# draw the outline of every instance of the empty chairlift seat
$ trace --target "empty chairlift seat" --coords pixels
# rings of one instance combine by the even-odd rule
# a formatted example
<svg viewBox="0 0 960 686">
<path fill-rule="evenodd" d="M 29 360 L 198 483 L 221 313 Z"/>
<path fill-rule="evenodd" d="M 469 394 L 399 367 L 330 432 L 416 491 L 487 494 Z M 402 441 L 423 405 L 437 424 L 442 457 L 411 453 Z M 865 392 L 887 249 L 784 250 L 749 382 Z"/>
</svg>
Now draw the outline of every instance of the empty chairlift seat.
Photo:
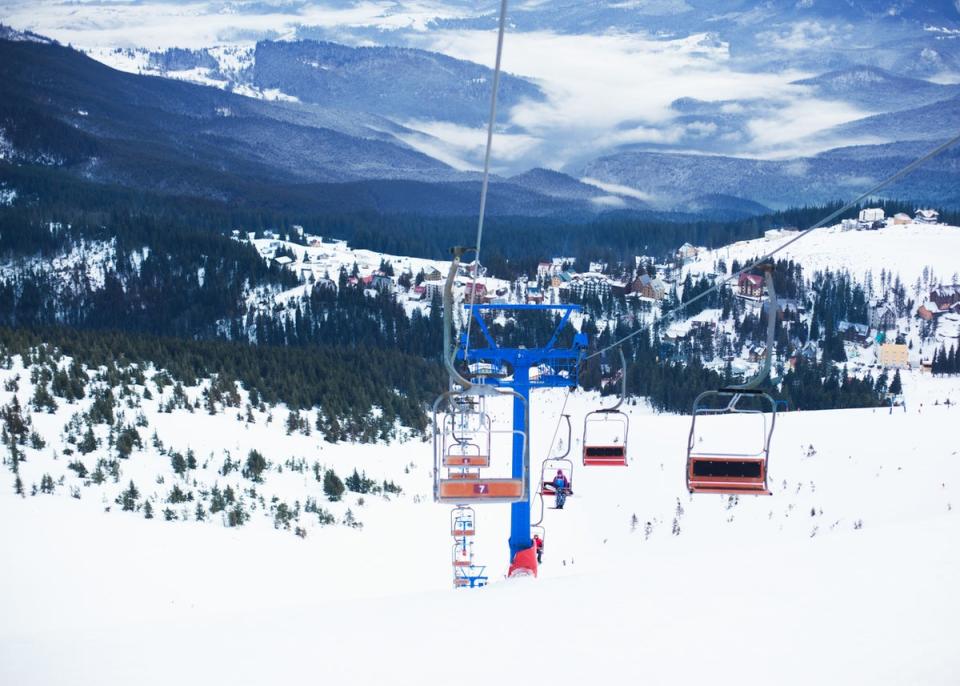
<svg viewBox="0 0 960 686">
<path fill-rule="evenodd" d="M 766 461 L 763 457 L 691 455 L 688 461 L 688 488 L 691 493 L 736 494 L 741 493 L 747 494 L 770 495 L 767 485 L 766 472 Z"/>
<path fill-rule="evenodd" d="M 700 393 L 694 404 L 690 434 L 688 442 L 686 479 L 689 492 L 696 494 L 740 494 L 771 495 L 768 486 L 768 463 L 771 439 L 776 419 L 776 403 L 770 395 L 760 390 L 735 388 Z M 704 432 L 707 439 L 720 439 L 724 448 L 705 447 Z M 701 422 L 712 422 L 709 431 L 701 431 Z"/>
<path fill-rule="evenodd" d="M 622 445 L 585 445 L 583 451 L 583 464 L 586 466 L 627 466 L 626 448 Z"/>
<path fill-rule="evenodd" d="M 490 458 L 489 454 L 482 454 L 478 445 L 472 443 L 464 444 L 455 443 L 447 447 L 442 459 L 442 465 L 447 468 L 460 467 L 469 467 L 484 468 L 490 466 Z"/>
<path fill-rule="evenodd" d="M 508 478 L 475 478 L 471 479 L 439 479 L 437 483 L 437 502 L 463 504 L 477 502 L 516 502 L 525 499 L 524 479 Z"/>
</svg>

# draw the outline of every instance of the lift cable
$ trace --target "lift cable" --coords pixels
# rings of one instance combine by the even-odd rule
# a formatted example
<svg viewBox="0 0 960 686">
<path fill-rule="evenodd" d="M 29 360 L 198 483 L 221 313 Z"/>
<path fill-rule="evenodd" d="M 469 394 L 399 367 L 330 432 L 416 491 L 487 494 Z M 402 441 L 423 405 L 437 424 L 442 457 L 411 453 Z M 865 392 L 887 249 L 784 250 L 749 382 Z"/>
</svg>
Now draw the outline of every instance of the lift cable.
<svg viewBox="0 0 960 686">
<path fill-rule="evenodd" d="M 489 113 L 482 178 L 478 224 L 476 237 L 474 271 L 470 299 L 470 312 L 467 319 L 465 347 L 469 351 L 471 325 L 473 317 L 473 308 L 476 302 L 477 282 L 479 277 L 481 249 L 489 182 L 491 153 L 496 116 L 497 100 L 501 71 L 501 66 L 508 0 L 501 0 L 496 53 Z"/>
</svg>

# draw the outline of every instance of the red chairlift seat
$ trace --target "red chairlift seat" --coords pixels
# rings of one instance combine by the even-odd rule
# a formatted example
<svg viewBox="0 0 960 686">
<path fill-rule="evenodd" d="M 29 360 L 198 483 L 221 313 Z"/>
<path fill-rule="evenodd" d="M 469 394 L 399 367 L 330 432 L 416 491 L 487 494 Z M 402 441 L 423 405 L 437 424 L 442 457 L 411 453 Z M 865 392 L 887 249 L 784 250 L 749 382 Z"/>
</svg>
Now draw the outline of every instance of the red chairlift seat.
<svg viewBox="0 0 960 686">
<path fill-rule="evenodd" d="M 766 460 L 762 457 L 758 458 L 742 456 L 708 456 L 692 455 L 688 463 L 688 489 L 692 493 L 735 494 L 740 493 L 762 495 L 770 495 L 766 481 Z"/>
<path fill-rule="evenodd" d="M 584 418 L 582 462 L 584 466 L 627 466 L 627 450 L 629 430 L 629 416 L 618 409 L 626 399 L 626 361 L 622 348 L 618 349 L 621 362 L 621 391 L 619 401 L 612 407 L 595 410 L 586 414 Z M 596 429 L 602 425 L 612 426 L 616 432 L 613 439 L 608 435 L 601 440 L 590 439 L 590 427 Z"/>
<path fill-rule="evenodd" d="M 698 396 L 694 404 L 691 427 L 688 441 L 686 478 L 688 491 L 695 494 L 754 495 L 772 495 L 767 485 L 769 450 L 776 418 L 776 401 L 767 393 L 757 389 L 725 388 L 718 391 L 706 391 Z M 695 452 L 698 416 L 756 415 L 764 417 L 762 441 L 759 451 L 746 453 Z M 743 409 L 737 406 L 744 398 L 751 398 L 763 407 L 769 407 L 770 420 L 767 424 L 764 412 L 759 409 Z M 723 402 L 718 405 L 710 404 L 719 400 Z"/>
<path fill-rule="evenodd" d="M 627 466 L 626 448 L 622 445 L 585 445 L 583 451 L 583 464 L 586 466 Z"/>
</svg>

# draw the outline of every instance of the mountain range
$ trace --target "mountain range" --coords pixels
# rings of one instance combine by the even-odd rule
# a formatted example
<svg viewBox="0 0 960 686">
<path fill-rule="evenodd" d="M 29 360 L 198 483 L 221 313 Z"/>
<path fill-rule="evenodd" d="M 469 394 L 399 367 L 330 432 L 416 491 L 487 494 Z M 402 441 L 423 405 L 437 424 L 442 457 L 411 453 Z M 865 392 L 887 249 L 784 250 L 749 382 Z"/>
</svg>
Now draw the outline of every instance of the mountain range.
<svg viewBox="0 0 960 686">
<path fill-rule="evenodd" d="M 52 167 L 87 180 L 167 193 L 278 207 L 468 215 L 476 211 L 480 176 L 432 156 L 430 128 L 412 128 L 433 118 L 479 131 L 488 102 L 491 72 L 487 67 L 426 50 L 385 47 L 351 47 L 320 40 L 258 41 L 252 49 L 138 49 L 114 52 L 143 66 L 150 74 L 122 72 L 35 34 L 2 28 L 0 34 L 0 155 L 8 161 Z M 847 198 L 960 129 L 960 85 L 933 82 L 863 63 L 792 82 L 815 99 L 858 107 L 869 115 L 807 136 L 813 144 L 852 142 L 819 154 L 780 160 L 756 160 L 729 154 L 731 141 L 782 105 L 771 99 L 701 100 L 685 96 L 674 101 L 671 124 L 683 132 L 670 143 L 630 144 L 594 152 L 595 158 L 551 170 L 536 166 L 528 172 L 491 179 L 491 214 L 587 216 L 605 211 L 674 212 L 740 217 L 786 207 Z M 887 193 L 945 207 L 960 204 L 956 155 L 926 167 Z M 533 81 L 507 74 L 500 83 L 500 131 L 518 133 L 503 113 L 519 103 L 545 103 L 545 91 Z M 733 3 L 727 15 L 710 14 L 719 26 L 754 26 L 758 12 L 783 16 L 809 8 L 772 3 Z M 811 2 L 825 16 L 888 22 L 873 3 L 846 2 L 826 8 Z M 903 2 L 890 31 L 910 30 L 931 6 Z M 678 3 L 639 3 L 637 16 L 667 22 Z M 710 13 L 710 3 L 689 2 L 683 16 Z M 960 44 L 948 32 L 941 53 Z M 574 11 L 570 5 L 554 7 L 550 12 Z"/>
</svg>

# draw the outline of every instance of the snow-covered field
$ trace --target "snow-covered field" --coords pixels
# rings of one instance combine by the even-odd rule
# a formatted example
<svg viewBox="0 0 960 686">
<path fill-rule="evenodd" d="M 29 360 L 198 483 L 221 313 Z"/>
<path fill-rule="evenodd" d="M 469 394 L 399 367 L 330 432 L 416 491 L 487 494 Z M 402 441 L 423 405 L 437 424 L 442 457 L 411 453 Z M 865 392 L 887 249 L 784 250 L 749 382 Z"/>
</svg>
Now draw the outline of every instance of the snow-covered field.
<svg viewBox="0 0 960 686">
<path fill-rule="evenodd" d="M 881 269 L 898 276 L 909 290 L 923 276 L 924 268 L 931 268 L 933 273 L 927 281 L 941 280 L 945 283 L 957 283 L 960 266 L 956 257 L 960 254 L 960 228 L 946 225 L 908 224 L 890 226 L 873 231 L 843 231 L 839 225 L 815 230 L 777 255 L 777 259 L 791 259 L 801 263 L 808 278 L 819 270 L 845 270 L 862 282 L 869 272 L 878 290 Z M 713 271 L 715 260 L 723 259 L 729 267 L 734 259 L 741 264 L 770 252 L 795 237 L 795 233 L 768 238 L 737 242 L 715 250 L 702 252 L 687 268 L 694 274 Z"/>
<path fill-rule="evenodd" d="M 158 413 L 148 399 L 138 408 L 164 444 L 212 462 L 190 478 L 211 479 L 224 453 L 260 449 L 275 466 L 293 455 L 334 467 L 342 476 L 356 465 L 376 479 L 394 479 L 405 490 L 397 497 L 346 495 L 343 503 L 327 503 L 313 475 L 271 469 L 257 491 L 293 499 L 315 498 L 340 519 L 350 507 L 364 527 L 312 526 L 302 540 L 256 512 L 244 527 L 225 529 L 216 522 L 145 520 L 142 512 L 120 512 L 110 497 L 133 477 L 144 492 L 166 492 L 175 479 L 169 460 L 149 444 L 121 462 L 120 483 L 86 487 L 52 455 L 58 428 L 77 409 L 64 403 L 54 415 L 33 414 L 34 425 L 52 445 L 44 450 L 25 449 L 26 497 L 14 496 L 9 470 L 0 482 L 0 682 L 13 684 L 218 683 L 326 682 L 376 684 L 517 683 L 540 679 L 555 683 L 606 683 L 955 684 L 960 673 L 960 591 L 955 583 L 960 571 L 960 446 L 951 434 L 960 398 L 960 382 L 905 373 L 907 409 L 788 413 L 779 417 L 770 465 L 773 497 L 688 496 L 683 478 L 688 417 L 651 414 L 642 404 L 632 406 L 629 468 L 574 468 L 574 496 L 563 511 L 546 510 L 546 551 L 539 579 L 505 580 L 508 507 L 478 507 L 477 561 L 489 565 L 492 584 L 483 590 L 451 589 L 449 509 L 430 502 L 430 447 L 418 439 L 371 446 L 325 444 L 319 435 L 285 434 L 282 407 L 269 425 L 259 412 L 251 425 L 237 420 L 236 411 Z M 534 398 L 533 463 L 546 457 L 563 400 L 562 391 L 538 391 Z M 597 398 L 577 392 L 566 403 L 574 424 L 574 455 L 580 448 L 580 422 Z M 29 486 L 45 473 L 68 475 L 53 495 L 29 495 Z M 30 390 L 29 379 L 21 378 L 21 401 Z M 69 497 L 72 484 L 78 485 L 81 499 Z"/>
</svg>

